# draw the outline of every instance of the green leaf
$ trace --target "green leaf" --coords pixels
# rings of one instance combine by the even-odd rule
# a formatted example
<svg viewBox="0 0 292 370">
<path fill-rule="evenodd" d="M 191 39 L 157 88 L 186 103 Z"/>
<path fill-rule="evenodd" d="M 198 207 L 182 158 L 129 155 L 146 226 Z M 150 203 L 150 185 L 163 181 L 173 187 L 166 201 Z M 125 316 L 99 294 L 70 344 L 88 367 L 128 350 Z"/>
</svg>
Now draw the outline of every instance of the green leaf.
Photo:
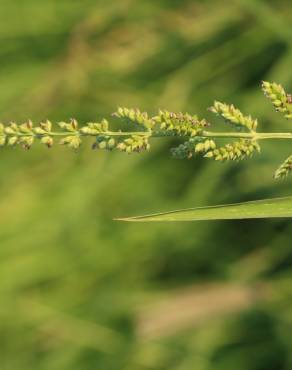
<svg viewBox="0 0 292 370">
<path fill-rule="evenodd" d="M 192 221 L 215 220 L 227 220 L 244 219 L 267 218 L 292 217 L 292 195 L 291 197 L 268 199 L 256 201 L 252 201 L 243 203 L 232 204 L 215 206 L 198 208 L 194 208 L 172 211 L 170 212 L 153 214 L 141 216 L 116 219 L 120 221 L 141 222 L 174 221 Z"/>
</svg>

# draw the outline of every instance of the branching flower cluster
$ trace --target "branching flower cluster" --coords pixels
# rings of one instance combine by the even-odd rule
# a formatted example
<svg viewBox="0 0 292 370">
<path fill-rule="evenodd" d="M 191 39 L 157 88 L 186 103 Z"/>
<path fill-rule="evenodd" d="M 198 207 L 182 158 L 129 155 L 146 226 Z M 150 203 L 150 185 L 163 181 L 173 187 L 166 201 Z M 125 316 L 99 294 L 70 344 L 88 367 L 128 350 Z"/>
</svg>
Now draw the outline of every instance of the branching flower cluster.
<svg viewBox="0 0 292 370">
<path fill-rule="evenodd" d="M 97 123 L 88 123 L 80 128 L 75 118 L 68 122 L 58 122 L 59 130 L 53 130 L 53 124 L 49 121 L 42 122 L 36 126 L 30 121 L 19 125 L 13 122 L 8 125 L 0 124 L 0 146 L 14 146 L 19 144 L 25 149 L 29 149 L 37 139 L 48 148 L 52 147 L 55 141 L 77 151 L 85 137 L 94 137 L 93 149 L 118 150 L 129 154 L 150 150 L 150 139 L 156 137 L 173 136 L 183 139 L 182 143 L 171 149 L 172 155 L 177 158 L 191 158 L 198 155 L 218 161 L 232 161 L 245 159 L 260 151 L 259 141 L 265 139 L 292 139 L 292 133 L 257 133 L 258 120 L 245 115 L 236 107 L 215 100 L 214 105 L 209 110 L 222 118 L 233 128 L 233 132 L 220 132 L 208 131 L 209 123 L 204 119 L 200 119 L 196 116 L 185 113 L 178 113 L 160 110 L 157 115 L 152 117 L 138 109 L 119 108 L 112 116 L 131 125 L 127 127 L 135 127 L 135 131 L 110 131 L 109 122 L 105 119 Z M 262 88 L 264 93 L 271 102 L 277 111 L 282 113 L 286 119 L 292 119 L 292 96 L 286 93 L 282 86 L 276 83 L 262 82 Z M 292 169 L 292 155 L 275 171 L 275 178 L 286 177 Z M 228 139 L 228 143 L 221 142 Z"/>
</svg>

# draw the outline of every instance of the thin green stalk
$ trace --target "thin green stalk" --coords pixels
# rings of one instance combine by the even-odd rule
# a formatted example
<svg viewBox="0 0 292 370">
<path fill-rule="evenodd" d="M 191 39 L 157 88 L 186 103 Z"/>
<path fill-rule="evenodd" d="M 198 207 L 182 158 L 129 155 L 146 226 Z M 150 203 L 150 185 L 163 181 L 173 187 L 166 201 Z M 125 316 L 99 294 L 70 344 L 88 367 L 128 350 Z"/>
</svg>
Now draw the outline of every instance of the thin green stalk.
<svg viewBox="0 0 292 370">
<path fill-rule="evenodd" d="M 221 132 L 203 131 L 201 135 L 202 137 L 219 138 L 243 138 L 255 140 L 279 139 L 292 139 L 292 132 L 281 133 L 275 132 L 277 133 L 271 133 L 245 132 Z"/>
<path fill-rule="evenodd" d="M 197 136 L 204 138 L 239 138 L 255 140 L 261 140 L 284 139 L 292 139 L 292 132 L 280 133 L 277 132 L 273 133 L 265 132 L 261 133 L 255 132 L 223 132 L 203 131 Z M 161 138 L 167 136 L 175 136 L 171 133 L 167 134 L 162 131 L 147 132 L 143 131 L 102 131 L 97 134 L 95 133 L 83 133 L 79 131 L 70 133 L 70 135 L 75 136 L 89 137 L 108 136 L 112 137 L 135 136 L 149 137 L 157 138 Z M 12 134 L 1 134 L 0 137 L 9 136 L 28 137 L 32 136 L 36 138 L 40 138 L 47 135 L 47 133 L 42 134 L 17 132 Z M 68 136 L 68 132 L 60 132 L 52 131 L 48 134 L 53 137 L 64 137 Z M 190 135 L 180 135 L 180 137 L 188 138 Z"/>
</svg>

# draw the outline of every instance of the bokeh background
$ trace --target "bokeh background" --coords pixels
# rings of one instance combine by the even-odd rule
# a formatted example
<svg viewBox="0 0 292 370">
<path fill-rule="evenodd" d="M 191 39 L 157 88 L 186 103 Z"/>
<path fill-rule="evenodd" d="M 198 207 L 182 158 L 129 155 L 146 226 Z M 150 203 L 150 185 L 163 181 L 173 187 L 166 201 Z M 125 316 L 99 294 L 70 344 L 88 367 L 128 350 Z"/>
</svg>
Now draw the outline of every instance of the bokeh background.
<svg viewBox="0 0 292 370">
<path fill-rule="evenodd" d="M 37 144 L 27 153 L 18 148 L 1 150 L 0 172 L 0 370 L 90 370 L 94 369 L 145 370 L 273 370 L 292 369 L 292 228 L 290 220 L 267 220 L 170 224 L 126 224 L 113 221 L 115 217 L 291 194 L 291 180 L 276 183 L 272 178 L 273 170 L 292 152 L 288 142 L 264 143 L 262 154 L 247 162 L 219 164 L 200 159 L 178 161 L 170 157 L 169 150 L 174 140 L 155 140 L 150 153 L 130 156 L 122 153 L 91 152 L 89 141 L 76 153 L 57 145 L 49 150 Z M 259 86 L 262 79 L 279 82 L 292 91 L 292 4 L 290 0 L 199 0 L 82 1 L 58 0 L 1 0 L 0 25 L 0 112 L 2 122 L 51 119 L 55 122 L 73 117 L 82 122 L 108 117 L 119 106 L 139 107 L 153 113 L 159 108 L 188 111 L 217 122 L 206 109 L 216 99 L 236 104 L 245 112 L 258 117 L 263 131 L 285 131 L 291 128 L 262 95 Z"/>
</svg>

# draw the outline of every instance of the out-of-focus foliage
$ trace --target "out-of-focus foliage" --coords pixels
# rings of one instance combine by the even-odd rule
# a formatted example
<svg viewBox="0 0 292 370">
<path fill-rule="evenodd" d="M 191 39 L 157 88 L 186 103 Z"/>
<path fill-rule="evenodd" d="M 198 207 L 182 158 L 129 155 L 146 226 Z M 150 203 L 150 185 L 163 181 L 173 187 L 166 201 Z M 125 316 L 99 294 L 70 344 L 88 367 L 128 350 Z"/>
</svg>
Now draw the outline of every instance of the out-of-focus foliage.
<svg viewBox="0 0 292 370">
<path fill-rule="evenodd" d="M 291 181 L 276 183 L 271 176 L 272 169 L 291 151 L 288 143 L 264 143 L 265 149 L 261 156 L 245 163 L 220 165 L 198 159 L 178 161 L 164 154 L 174 140 L 157 140 L 153 152 L 137 156 L 90 152 L 86 145 L 77 155 L 60 147 L 53 151 L 37 146 L 27 153 L 5 149 L 1 150 L 0 217 L 0 366 L 1 370 L 141 369 L 202 370 L 273 370 L 290 369 L 292 365 L 292 297 L 291 292 L 292 274 L 291 221 L 257 221 L 186 224 L 122 224 L 112 221 L 112 217 L 162 210 L 247 200 L 291 194 Z M 260 92 L 260 80 L 277 81 L 292 91 L 292 6 L 289 0 L 266 1 L 262 0 L 199 1 L 175 0 L 71 1 L 2 0 L 0 16 L 0 100 L 1 120 L 66 120 L 73 117 L 82 122 L 100 119 L 116 109 L 117 105 L 139 107 L 150 112 L 161 108 L 207 115 L 204 109 L 218 98 L 258 117 L 264 131 L 286 131 L 290 125 L 273 112 Z M 189 285 L 201 288 L 207 294 L 192 302 L 182 292 Z M 179 302 L 147 314 L 147 307 L 169 298 Z M 209 284 L 221 284 L 217 294 L 208 294 Z M 229 284 L 238 286 L 230 296 Z M 246 294 L 236 296 L 241 287 Z"/>
</svg>

